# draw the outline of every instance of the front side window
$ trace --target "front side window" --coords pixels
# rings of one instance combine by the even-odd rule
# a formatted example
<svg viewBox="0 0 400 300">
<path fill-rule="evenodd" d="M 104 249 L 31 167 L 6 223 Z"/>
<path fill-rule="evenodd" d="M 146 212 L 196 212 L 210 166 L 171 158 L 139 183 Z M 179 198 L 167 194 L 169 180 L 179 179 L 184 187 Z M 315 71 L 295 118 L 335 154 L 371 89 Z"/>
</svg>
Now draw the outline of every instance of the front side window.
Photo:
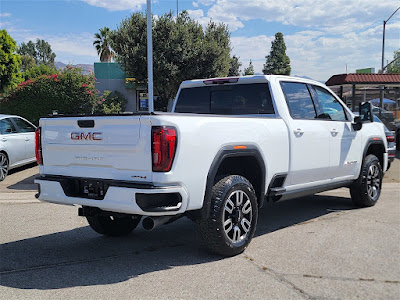
<svg viewBox="0 0 400 300">
<path fill-rule="evenodd" d="M 320 108 L 322 114 L 324 114 L 325 118 L 337 121 L 345 121 L 347 120 L 346 115 L 342 106 L 340 103 L 333 95 L 323 88 L 318 86 L 314 86 L 313 88 L 315 89 L 318 99 L 319 105 L 319 110 Z"/>
<path fill-rule="evenodd" d="M 274 110 L 268 84 L 266 83 L 257 83 L 253 84 L 242 84 L 214 86 L 210 86 L 182 89 L 178 98 L 175 112 L 188 113 L 203 113 L 210 114 L 233 115 L 268 114 L 274 114 Z"/>
<path fill-rule="evenodd" d="M 281 82 L 281 86 L 285 96 L 287 104 L 289 108 L 290 113 L 293 119 L 312 119 L 316 118 L 316 113 L 315 109 L 314 104 L 309 91 L 307 85 L 303 83 L 291 82 Z"/>
<path fill-rule="evenodd" d="M 17 126 L 19 128 L 20 132 L 33 132 L 35 131 L 35 127 L 31 124 L 24 120 L 20 118 L 12 118 L 12 119 Z"/>
<path fill-rule="evenodd" d="M 11 120 L 6 118 L 7 119 L 1 119 L 0 122 L 0 134 L 4 135 L 8 134 L 17 133 L 17 132 Z"/>
</svg>

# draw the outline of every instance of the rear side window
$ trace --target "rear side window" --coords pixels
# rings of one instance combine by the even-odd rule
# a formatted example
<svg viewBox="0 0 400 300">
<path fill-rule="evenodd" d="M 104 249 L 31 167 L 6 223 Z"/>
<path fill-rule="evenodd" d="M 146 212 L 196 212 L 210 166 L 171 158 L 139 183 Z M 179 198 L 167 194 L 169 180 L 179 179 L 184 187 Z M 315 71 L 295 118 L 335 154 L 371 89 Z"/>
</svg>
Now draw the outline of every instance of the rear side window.
<svg viewBox="0 0 400 300">
<path fill-rule="evenodd" d="M 31 124 L 22 119 L 18 118 L 12 118 L 12 119 L 15 123 L 21 132 L 33 132 L 35 131 L 35 127 Z"/>
<path fill-rule="evenodd" d="M 17 132 L 14 126 L 11 121 L 12 120 L 6 119 L 1 119 L 0 122 L 0 134 L 4 135 L 8 134 L 17 133 Z"/>
<path fill-rule="evenodd" d="M 201 113 L 210 114 L 233 115 L 264 114 L 274 114 L 274 110 L 268 84 L 266 83 L 257 83 L 255 84 L 240 84 L 232 85 L 210 86 L 182 89 L 179 95 L 175 109 L 175 112 L 188 113 Z"/>
<path fill-rule="evenodd" d="M 303 83 L 289 82 L 281 82 L 281 86 L 285 96 L 287 104 L 289 108 L 290 113 L 293 119 L 312 119 L 316 118 L 316 113 L 314 105 L 309 91 L 307 85 Z"/>
</svg>

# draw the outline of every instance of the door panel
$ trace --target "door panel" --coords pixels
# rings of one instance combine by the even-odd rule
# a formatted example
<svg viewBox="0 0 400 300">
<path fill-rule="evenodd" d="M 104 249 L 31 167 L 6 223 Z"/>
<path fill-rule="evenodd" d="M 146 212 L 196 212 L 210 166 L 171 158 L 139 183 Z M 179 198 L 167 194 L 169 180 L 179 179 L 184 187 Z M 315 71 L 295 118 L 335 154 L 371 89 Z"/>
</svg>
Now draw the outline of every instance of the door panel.
<svg viewBox="0 0 400 300">
<path fill-rule="evenodd" d="M 31 160 L 35 158 L 35 140 L 34 142 L 35 136 L 35 126 L 27 121 L 23 119 L 18 117 L 13 117 L 15 118 L 11 118 L 11 119 L 14 123 L 15 124 L 20 136 L 22 140 L 23 138 L 25 142 L 25 149 L 24 160 Z"/>
<path fill-rule="evenodd" d="M 329 135 L 326 126 L 326 122 L 315 120 L 292 120 L 290 126 L 291 150 L 290 170 L 289 181 L 291 185 L 301 184 L 328 179 L 329 153 L 330 149 L 329 144 Z"/>
<path fill-rule="evenodd" d="M 20 135 L 17 131 L 16 128 L 10 119 L 6 118 L 0 120 L 0 141 L 4 150 L 5 150 L 9 157 L 9 161 L 10 167 L 25 159 L 25 138 Z"/>
<path fill-rule="evenodd" d="M 327 90 L 318 86 L 312 86 L 315 92 L 317 105 L 319 114 L 326 116 L 326 124 L 330 137 L 330 149 L 329 178 L 336 179 L 351 175 L 356 175 L 359 164 L 359 154 L 361 150 L 361 145 L 360 132 L 353 129 L 351 123 L 348 118 L 342 105 L 338 99 Z"/>
<path fill-rule="evenodd" d="M 296 185 L 325 180 L 328 178 L 327 170 L 329 166 L 329 132 L 326 126 L 326 121 L 317 119 L 317 112 L 311 96 L 309 87 L 304 83 L 292 82 L 281 82 L 281 86 L 284 93 L 291 117 L 288 121 L 291 145 L 290 164 L 290 169 L 288 177 L 288 181 L 290 185 Z"/>
<path fill-rule="evenodd" d="M 354 131 L 350 122 L 334 122 L 329 122 L 331 135 L 330 140 L 330 161 L 329 172 L 330 178 L 337 178 L 356 174 L 358 170 L 361 148 L 360 131 Z"/>
</svg>

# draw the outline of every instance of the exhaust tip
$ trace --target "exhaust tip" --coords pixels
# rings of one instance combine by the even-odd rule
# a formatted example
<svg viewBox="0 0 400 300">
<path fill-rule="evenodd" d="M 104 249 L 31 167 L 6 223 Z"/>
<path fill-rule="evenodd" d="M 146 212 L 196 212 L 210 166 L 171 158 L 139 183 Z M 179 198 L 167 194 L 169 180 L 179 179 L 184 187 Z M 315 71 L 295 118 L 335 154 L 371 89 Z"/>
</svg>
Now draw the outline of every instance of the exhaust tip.
<svg viewBox="0 0 400 300">
<path fill-rule="evenodd" d="M 155 223 L 153 219 L 149 217 L 147 217 L 143 219 L 142 224 L 142 225 L 145 230 L 149 230 L 149 231 L 154 229 L 155 227 Z"/>
</svg>

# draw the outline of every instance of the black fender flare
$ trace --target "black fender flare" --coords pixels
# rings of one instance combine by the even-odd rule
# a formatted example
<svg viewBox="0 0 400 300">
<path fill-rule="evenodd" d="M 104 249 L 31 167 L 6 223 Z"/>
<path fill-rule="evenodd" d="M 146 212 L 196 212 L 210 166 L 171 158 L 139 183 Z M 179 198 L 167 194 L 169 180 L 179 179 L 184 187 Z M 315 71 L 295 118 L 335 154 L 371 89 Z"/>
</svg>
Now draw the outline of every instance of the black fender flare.
<svg viewBox="0 0 400 300">
<path fill-rule="evenodd" d="M 261 207 L 264 201 L 265 195 L 265 186 L 266 170 L 265 163 L 260 151 L 256 146 L 252 145 L 240 144 L 240 147 L 237 148 L 233 145 L 228 145 L 221 148 L 216 155 L 210 167 L 207 177 L 205 193 L 202 207 L 200 210 L 201 218 L 206 218 L 209 216 L 211 203 L 212 189 L 217 172 L 221 164 L 226 158 L 235 157 L 254 157 L 259 164 L 261 171 L 262 175 L 261 182 L 261 187 L 260 192 L 256 195 L 259 201 L 259 206 Z"/>
<path fill-rule="evenodd" d="M 367 140 L 365 147 L 363 151 L 362 162 L 363 163 L 366 157 L 368 150 L 369 149 L 371 145 L 380 145 L 383 147 L 384 151 L 383 153 L 387 153 L 387 149 L 385 149 L 384 143 L 382 139 L 379 137 L 372 137 Z M 383 168 L 383 164 L 381 167 Z M 379 157 L 378 158 L 379 160 Z"/>
</svg>

